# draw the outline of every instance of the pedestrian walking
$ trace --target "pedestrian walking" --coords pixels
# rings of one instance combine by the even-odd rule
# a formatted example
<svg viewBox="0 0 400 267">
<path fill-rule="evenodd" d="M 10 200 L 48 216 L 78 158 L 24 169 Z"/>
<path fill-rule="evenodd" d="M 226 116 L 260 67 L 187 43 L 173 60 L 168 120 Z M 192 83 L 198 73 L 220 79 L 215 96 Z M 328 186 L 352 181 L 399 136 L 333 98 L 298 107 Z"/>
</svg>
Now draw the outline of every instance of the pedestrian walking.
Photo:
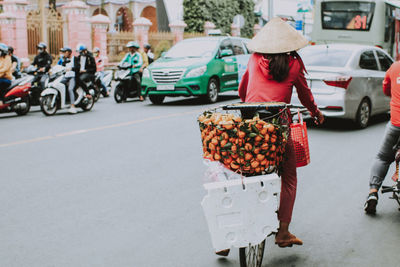
<svg viewBox="0 0 400 267">
<path fill-rule="evenodd" d="M 393 163 L 395 159 L 395 152 L 394 148 L 400 137 L 400 62 L 394 62 L 386 73 L 383 82 L 383 93 L 391 98 L 390 105 L 390 120 L 387 124 L 382 143 L 372 166 L 369 181 L 369 186 L 370 188 L 367 200 L 364 205 L 364 209 L 367 214 L 376 214 L 376 207 L 378 203 L 378 192 L 385 178 L 391 163 Z"/>
<path fill-rule="evenodd" d="M 242 101 L 247 102 L 284 102 L 289 104 L 291 101 L 293 86 L 295 86 L 301 103 L 310 111 L 312 116 L 317 118 L 318 123 L 323 123 L 324 117 L 315 102 L 310 89 L 307 84 L 304 74 L 306 70 L 301 58 L 296 51 L 306 46 L 309 42 L 291 26 L 279 18 L 272 18 L 263 28 L 248 44 L 248 48 L 254 52 L 251 56 L 246 70 L 239 86 L 239 95 Z M 277 245 L 281 247 L 290 247 L 295 244 L 300 246 L 304 243 L 298 238 L 289 232 L 289 225 L 292 219 L 292 213 L 295 201 L 297 185 L 296 161 L 294 149 L 293 141 L 289 135 L 285 154 L 285 160 L 283 164 L 282 181 L 278 218 L 280 222 L 279 229 L 275 239 Z"/>
</svg>

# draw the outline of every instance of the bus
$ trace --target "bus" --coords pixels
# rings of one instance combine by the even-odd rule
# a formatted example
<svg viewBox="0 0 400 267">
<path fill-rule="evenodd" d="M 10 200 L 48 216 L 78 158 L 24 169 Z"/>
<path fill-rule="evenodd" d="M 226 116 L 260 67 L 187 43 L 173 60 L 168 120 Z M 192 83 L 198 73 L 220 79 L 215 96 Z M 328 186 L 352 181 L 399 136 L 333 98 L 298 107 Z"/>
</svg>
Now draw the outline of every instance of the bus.
<svg viewBox="0 0 400 267">
<path fill-rule="evenodd" d="M 353 43 L 377 46 L 384 49 L 397 60 L 400 59 L 400 49 L 399 45 L 400 29 L 400 0 L 316 0 L 314 10 L 314 22 L 311 37 L 312 44 L 337 43 Z"/>
</svg>

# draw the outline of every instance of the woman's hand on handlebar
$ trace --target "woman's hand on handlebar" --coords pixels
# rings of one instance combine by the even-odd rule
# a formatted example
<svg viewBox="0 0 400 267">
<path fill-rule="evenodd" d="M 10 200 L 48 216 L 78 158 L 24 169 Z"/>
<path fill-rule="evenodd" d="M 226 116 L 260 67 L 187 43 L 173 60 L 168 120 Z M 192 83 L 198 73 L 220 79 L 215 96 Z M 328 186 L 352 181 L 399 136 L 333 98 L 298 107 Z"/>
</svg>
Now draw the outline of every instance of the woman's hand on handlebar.
<svg viewBox="0 0 400 267">
<path fill-rule="evenodd" d="M 318 125 L 323 124 L 324 120 L 325 120 L 323 115 L 321 111 L 318 108 L 316 112 L 314 115 L 315 119 L 315 123 Z"/>
</svg>

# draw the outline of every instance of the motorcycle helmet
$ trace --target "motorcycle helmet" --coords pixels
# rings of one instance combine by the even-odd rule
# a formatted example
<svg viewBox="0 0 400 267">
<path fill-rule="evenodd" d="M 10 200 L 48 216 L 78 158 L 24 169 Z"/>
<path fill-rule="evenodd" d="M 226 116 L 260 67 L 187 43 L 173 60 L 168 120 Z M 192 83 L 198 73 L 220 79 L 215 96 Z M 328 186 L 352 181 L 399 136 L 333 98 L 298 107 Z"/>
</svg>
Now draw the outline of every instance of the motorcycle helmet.
<svg viewBox="0 0 400 267">
<path fill-rule="evenodd" d="M 87 50 L 87 47 L 83 44 L 78 44 L 76 48 L 77 53 L 78 52 L 81 52 Z"/>
<path fill-rule="evenodd" d="M 76 51 L 79 52 L 80 55 L 84 55 L 84 52 L 87 51 L 87 47 L 83 44 L 78 44 L 76 48 Z"/>
<path fill-rule="evenodd" d="M 40 42 L 37 46 L 38 49 L 43 49 L 43 50 L 47 48 L 47 46 L 44 42 Z"/>
<path fill-rule="evenodd" d="M 130 41 L 126 46 L 128 48 L 134 47 L 135 48 L 139 49 L 140 47 L 138 43 L 134 41 Z"/>
<path fill-rule="evenodd" d="M 96 46 L 93 50 L 94 53 L 99 52 L 100 52 L 100 49 L 97 47 Z"/>
<path fill-rule="evenodd" d="M 67 46 L 62 48 L 63 52 L 72 52 L 72 49 L 69 47 Z"/>
<path fill-rule="evenodd" d="M 2 43 L 0 43 L 0 52 L 1 56 L 4 56 L 8 54 L 8 46 L 6 44 Z"/>
</svg>

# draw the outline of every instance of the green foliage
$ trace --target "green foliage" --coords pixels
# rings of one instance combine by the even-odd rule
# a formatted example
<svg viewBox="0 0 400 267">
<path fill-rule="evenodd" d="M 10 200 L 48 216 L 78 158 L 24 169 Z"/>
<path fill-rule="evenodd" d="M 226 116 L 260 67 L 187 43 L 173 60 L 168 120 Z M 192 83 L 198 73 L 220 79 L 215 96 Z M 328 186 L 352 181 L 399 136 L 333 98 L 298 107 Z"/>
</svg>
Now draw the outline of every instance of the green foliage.
<svg viewBox="0 0 400 267">
<path fill-rule="evenodd" d="M 254 13 L 254 4 L 253 0 L 183 0 L 184 18 L 184 22 L 188 25 L 186 29 L 189 32 L 204 32 L 204 23 L 207 21 L 212 21 L 224 34 L 231 33 L 231 25 L 235 15 L 240 14 L 244 16 L 245 20 L 245 24 L 241 31 L 241 35 L 247 37 L 252 37 L 253 33 L 253 27 L 257 20 Z"/>
<path fill-rule="evenodd" d="M 156 46 L 154 50 L 155 58 L 159 58 L 160 57 L 162 53 L 167 51 L 171 48 L 171 44 L 170 41 L 166 40 L 161 40 Z"/>
</svg>

